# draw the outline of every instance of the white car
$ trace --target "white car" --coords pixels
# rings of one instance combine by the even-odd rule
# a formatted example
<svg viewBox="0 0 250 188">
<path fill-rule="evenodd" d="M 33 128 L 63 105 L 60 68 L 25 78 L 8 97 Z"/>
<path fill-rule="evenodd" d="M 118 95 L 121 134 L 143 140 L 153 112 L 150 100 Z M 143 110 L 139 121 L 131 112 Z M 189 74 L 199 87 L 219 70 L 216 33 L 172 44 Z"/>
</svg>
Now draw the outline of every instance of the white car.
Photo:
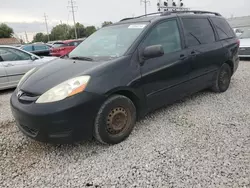
<svg viewBox="0 0 250 188">
<path fill-rule="evenodd" d="M 239 57 L 250 57 L 250 30 L 246 30 L 239 38 L 240 38 L 240 46 L 239 53 Z"/>
<path fill-rule="evenodd" d="M 241 36 L 243 32 L 242 30 L 238 28 L 235 28 L 233 29 L 237 37 Z"/>
<path fill-rule="evenodd" d="M 15 88 L 18 84 L 19 80 L 21 79 L 24 74 L 33 68 L 56 58 L 57 57 L 40 57 L 31 53 L 27 52 L 15 47 L 10 46 L 6 46 L 0 45 L 0 90 L 11 88 Z"/>
</svg>

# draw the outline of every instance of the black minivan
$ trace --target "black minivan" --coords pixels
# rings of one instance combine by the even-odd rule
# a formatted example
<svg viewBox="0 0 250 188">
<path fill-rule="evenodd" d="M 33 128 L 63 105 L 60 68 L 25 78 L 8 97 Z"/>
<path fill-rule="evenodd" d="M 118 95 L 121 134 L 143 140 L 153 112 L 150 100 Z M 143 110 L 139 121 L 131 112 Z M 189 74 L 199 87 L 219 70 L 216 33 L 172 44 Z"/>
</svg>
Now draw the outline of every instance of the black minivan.
<svg viewBox="0 0 250 188">
<path fill-rule="evenodd" d="M 18 126 L 23 133 L 32 138 L 39 141 L 57 143 L 69 143 L 85 139 L 96 138 L 100 143 L 116 144 L 127 138 L 131 132 L 137 120 L 151 111 L 191 94 L 210 87 L 214 92 L 224 92 L 228 89 L 232 76 L 238 67 L 239 60 L 238 56 L 239 42 L 226 20 L 218 13 L 199 11 L 178 11 L 153 14 L 134 18 L 126 18 L 117 23 L 102 28 L 89 37 L 70 53 L 31 70 L 23 77 L 11 98 L 12 111 Z"/>
</svg>

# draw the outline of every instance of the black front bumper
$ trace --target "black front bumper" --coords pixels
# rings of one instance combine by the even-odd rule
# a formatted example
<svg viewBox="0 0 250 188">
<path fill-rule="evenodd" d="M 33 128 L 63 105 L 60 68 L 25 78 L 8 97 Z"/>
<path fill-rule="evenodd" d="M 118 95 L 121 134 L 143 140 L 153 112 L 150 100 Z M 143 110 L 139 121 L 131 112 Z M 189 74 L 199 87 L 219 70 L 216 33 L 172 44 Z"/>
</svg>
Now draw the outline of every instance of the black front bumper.
<svg viewBox="0 0 250 188">
<path fill-rule="evenodd" d="M 37 104 L 34 102 L 26 101 L 22 101 L 18 99 L 17 94 L 17 90 L 12 94 L 11 101 L 11 106 L 12 112 L 18 126 L 23 133 L 28 136 L 36 140 L 44 142 L 55 143 L 71 143 L 76 141 L 92 139 L 93 133 L 93 128 L 95 117 L 101 105 L 105 99 L 101 96 L 93 93 L 85 92 L 58 102 L 43 104 Z"/>
</svg>

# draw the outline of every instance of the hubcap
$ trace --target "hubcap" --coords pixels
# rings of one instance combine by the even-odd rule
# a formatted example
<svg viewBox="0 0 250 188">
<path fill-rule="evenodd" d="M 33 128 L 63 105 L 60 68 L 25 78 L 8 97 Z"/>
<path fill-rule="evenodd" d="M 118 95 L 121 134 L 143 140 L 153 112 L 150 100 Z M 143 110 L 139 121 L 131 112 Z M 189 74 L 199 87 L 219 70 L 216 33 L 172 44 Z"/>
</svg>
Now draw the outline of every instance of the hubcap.
<svg viewBox="0 0 250 188">
<path fill-rule="evenodd" d="M 125 109 L 121 107 L 117 107 L 119 108 L 112 109 L 107 118 L 107 123 L 106 121 L 107 127 L 107 131 L 111 134 L 118 134 L 122 132 L 125 129 L 128 122 L 128 115 Z"/>
</svg>

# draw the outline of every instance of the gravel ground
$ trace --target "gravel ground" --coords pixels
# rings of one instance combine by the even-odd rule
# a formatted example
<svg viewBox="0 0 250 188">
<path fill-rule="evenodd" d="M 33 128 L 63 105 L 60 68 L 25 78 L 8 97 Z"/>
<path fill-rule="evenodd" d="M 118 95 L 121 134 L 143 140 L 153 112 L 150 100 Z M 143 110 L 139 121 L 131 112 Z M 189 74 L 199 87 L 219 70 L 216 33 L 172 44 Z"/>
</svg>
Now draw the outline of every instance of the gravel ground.
<svg viewBox="0 0 250 188">
<path fill-rule="evenodd" d="M 241 62 L 239 70 L 233 78 L 231 86 L 227 93 L 217 94 L 209 92 L 201 92 L 151 114 L 138 123 L 131 136 L 123 143 L 113 146 L 104 146 L 94 142 L 84 142 L 73 145 L 51 145 L 39 143 L 31 140 L 22 135 L 17 129 L 11 116 L 8 103 L 11 91 L 1 92 L 0 98 L 0 187 L 54 187 L 175 187 L 250 187 L 250 111 L 249 107 L 250 97 L 250 62 Z"/>
</svg>

